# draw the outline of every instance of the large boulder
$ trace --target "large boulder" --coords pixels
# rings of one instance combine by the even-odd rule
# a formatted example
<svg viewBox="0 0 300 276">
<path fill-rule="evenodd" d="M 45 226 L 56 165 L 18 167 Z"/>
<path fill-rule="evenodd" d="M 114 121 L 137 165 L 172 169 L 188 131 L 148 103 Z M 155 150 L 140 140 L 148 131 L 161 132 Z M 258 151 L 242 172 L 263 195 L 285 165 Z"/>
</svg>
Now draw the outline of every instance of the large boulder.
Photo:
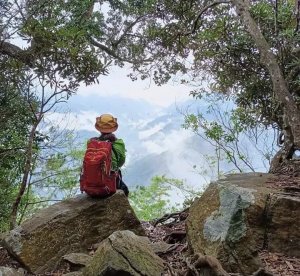
<svg viewBox="0 0 300 276">
<path fill-rule="evenodd" d="M 81 253 L 87 253 L 89 248 L 94 244 L 99 242 L 105 239 L 115 231 L 128 229 L 139 235 L 145 234 L 140 223 L 123 192 L 119 191 L 115 194 L 105 199 L 96 198 L 92 198 L 85 195 L 80 195 L 75 198 L 70 199 L 60 202 L 38 212 L 31 218 L 18 227 L 9 232 L 3 239 L 3 245 L 14 257 L 30 271 L 36 274 L 54 270 L 58 265 L 63 255 L 74 252 Z"/>
<path fill-rule="evenodd" d="M 158 276 L 162 275 L 164 268 L 163 262 L 153 251 L 150 246 L 148 238 L 138 236 L 130 231 L 117 231 L 110 236 L 100 244 L 92 259 L 82 271 L 82 276 L 109 276 L 113 275 L 126 276 L 124 275 L 133 276 Z"/>
<path fill-rule="evenodd" d="M 268 249 L 275 252 L 280 252 L 292 256 L 300 256 L 300 251 L 299 247 L 300 241 L 300 197 L 295 193 L 289 194 L 269 186 L 267 182 L 272 182 L 276 176 L 269 174 L 252 173 L 248 174 L 229 175 L 226 178 L 210 184 L 202 196 L 194 202 L 190 209 L 189 216 L 187 220 L 187 237 L 190 249 L 194 253 L 199 253 L 215 257 L 219 260 L 226 271 L 246 275 L 250 275 L 261 267 L 262 263 L 258 255 L 258 249 Z"/>
</svg>

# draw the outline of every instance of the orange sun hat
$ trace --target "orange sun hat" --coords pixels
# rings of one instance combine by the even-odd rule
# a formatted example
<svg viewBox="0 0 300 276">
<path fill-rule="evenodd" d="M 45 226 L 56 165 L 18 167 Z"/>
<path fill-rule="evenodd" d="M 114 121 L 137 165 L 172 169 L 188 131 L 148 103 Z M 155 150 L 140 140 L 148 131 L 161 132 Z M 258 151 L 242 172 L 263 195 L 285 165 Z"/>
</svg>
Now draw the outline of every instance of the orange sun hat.
<svg viewBox="0 0 300 276">
<path fill-rule="evenodd" d="M 112 115 L 108 114 L 102 114 L 101 116 L 96 118 L 95 128 L 102 133 L 110 133 L 116 131 L 118 128 L 117 118 L 114 118 Z"/>
</svg>

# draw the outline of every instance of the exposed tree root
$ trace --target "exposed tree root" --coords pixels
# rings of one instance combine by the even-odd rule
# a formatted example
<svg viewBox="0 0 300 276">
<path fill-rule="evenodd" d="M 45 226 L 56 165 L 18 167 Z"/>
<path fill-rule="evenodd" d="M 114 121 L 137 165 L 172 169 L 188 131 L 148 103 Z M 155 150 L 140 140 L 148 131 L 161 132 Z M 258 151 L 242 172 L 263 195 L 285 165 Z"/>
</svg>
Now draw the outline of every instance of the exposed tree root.
<svg viewBox="0 0 300 276">
<path fill-rule="evenodd" d="M 184 276 L 203 276 L 207 275 L 207 276 L 211 275 L 220 276 L 230 276 L 230 274 L 229 274 L 225 271 L 220 263 L 215 257 L 207 255 L 203 255 L 199 253 L 197 253 L 191 257 L 186 259 L 186 264 L 187 262 L 188 269 L 185 273 Z"/>
</svg>

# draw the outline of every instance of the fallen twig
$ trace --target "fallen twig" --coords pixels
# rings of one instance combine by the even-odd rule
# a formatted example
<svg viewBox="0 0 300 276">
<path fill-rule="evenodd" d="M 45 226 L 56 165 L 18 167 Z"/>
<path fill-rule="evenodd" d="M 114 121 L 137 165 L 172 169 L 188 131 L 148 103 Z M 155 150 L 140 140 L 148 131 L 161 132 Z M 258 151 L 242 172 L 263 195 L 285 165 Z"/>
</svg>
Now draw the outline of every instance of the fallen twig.
<svg viewBox="0 0 300 276">
<path fill-rule="evenodd" d="M 180 219 L 180 215 L 184 213 L 188 212 L 189 208 L 183 210 L 183 211 L 171 213 L 172 214 L 167 214 L 160 218 L 154 221 L 153 226 L 155 227 L 160 223 L 162 223 L 172 218 L 178 219 L 179 217 Z M 185 216 L 184 220 L 186 218 Z"/>
</svg>

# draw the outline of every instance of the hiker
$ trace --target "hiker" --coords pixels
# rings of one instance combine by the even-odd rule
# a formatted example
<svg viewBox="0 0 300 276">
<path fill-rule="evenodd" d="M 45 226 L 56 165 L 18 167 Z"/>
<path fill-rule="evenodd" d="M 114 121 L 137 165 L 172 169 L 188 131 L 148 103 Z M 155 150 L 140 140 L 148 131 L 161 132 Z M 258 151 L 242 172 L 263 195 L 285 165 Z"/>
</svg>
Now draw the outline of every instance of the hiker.
<svg viewBox="0 0 300 276">
<path fill-rule="evenodd" d="M 127 197 L 129 193 L 128 188 L 122 179 L 121 168 L 125 162 L 125 152 L 126 152 L 124 143 L 122 139 L 118 139 L 113 133 L 118 127 L 117 119 L 109 114 L 104 114 L 96 118 L 95 128 L 102 134 L 98 137 L 91 138 L 87 143 L 87 149 L 84 158 L 83 165 L 80 177 L 80 188 L 81 192 L 84 192 L 91 196 L 104 197 L 112 194 L 116 192 L 116 189 L 122 189 Z"/>
<path fill-rule="evenodd" d="M 115 118 L 109 114 L 104 114 L 96 118 L 95 128 L 102 134 L 96 139 L 103 141 L 108 141 L 112 142 L 112 164 L 111 169 L 116 172 L 118 172 L 117 183 L 117 189 L 122 189 L 127 197 L 129 192 L 129 191 L 127 186 L 122 179 L 122 176 L 120 168 L 124 165 L 126 156 L 126 152 L 125 145 L 122 139 L 119 139 L 113 134 L 118 128 L 117 118 Z"/>
</svg>

